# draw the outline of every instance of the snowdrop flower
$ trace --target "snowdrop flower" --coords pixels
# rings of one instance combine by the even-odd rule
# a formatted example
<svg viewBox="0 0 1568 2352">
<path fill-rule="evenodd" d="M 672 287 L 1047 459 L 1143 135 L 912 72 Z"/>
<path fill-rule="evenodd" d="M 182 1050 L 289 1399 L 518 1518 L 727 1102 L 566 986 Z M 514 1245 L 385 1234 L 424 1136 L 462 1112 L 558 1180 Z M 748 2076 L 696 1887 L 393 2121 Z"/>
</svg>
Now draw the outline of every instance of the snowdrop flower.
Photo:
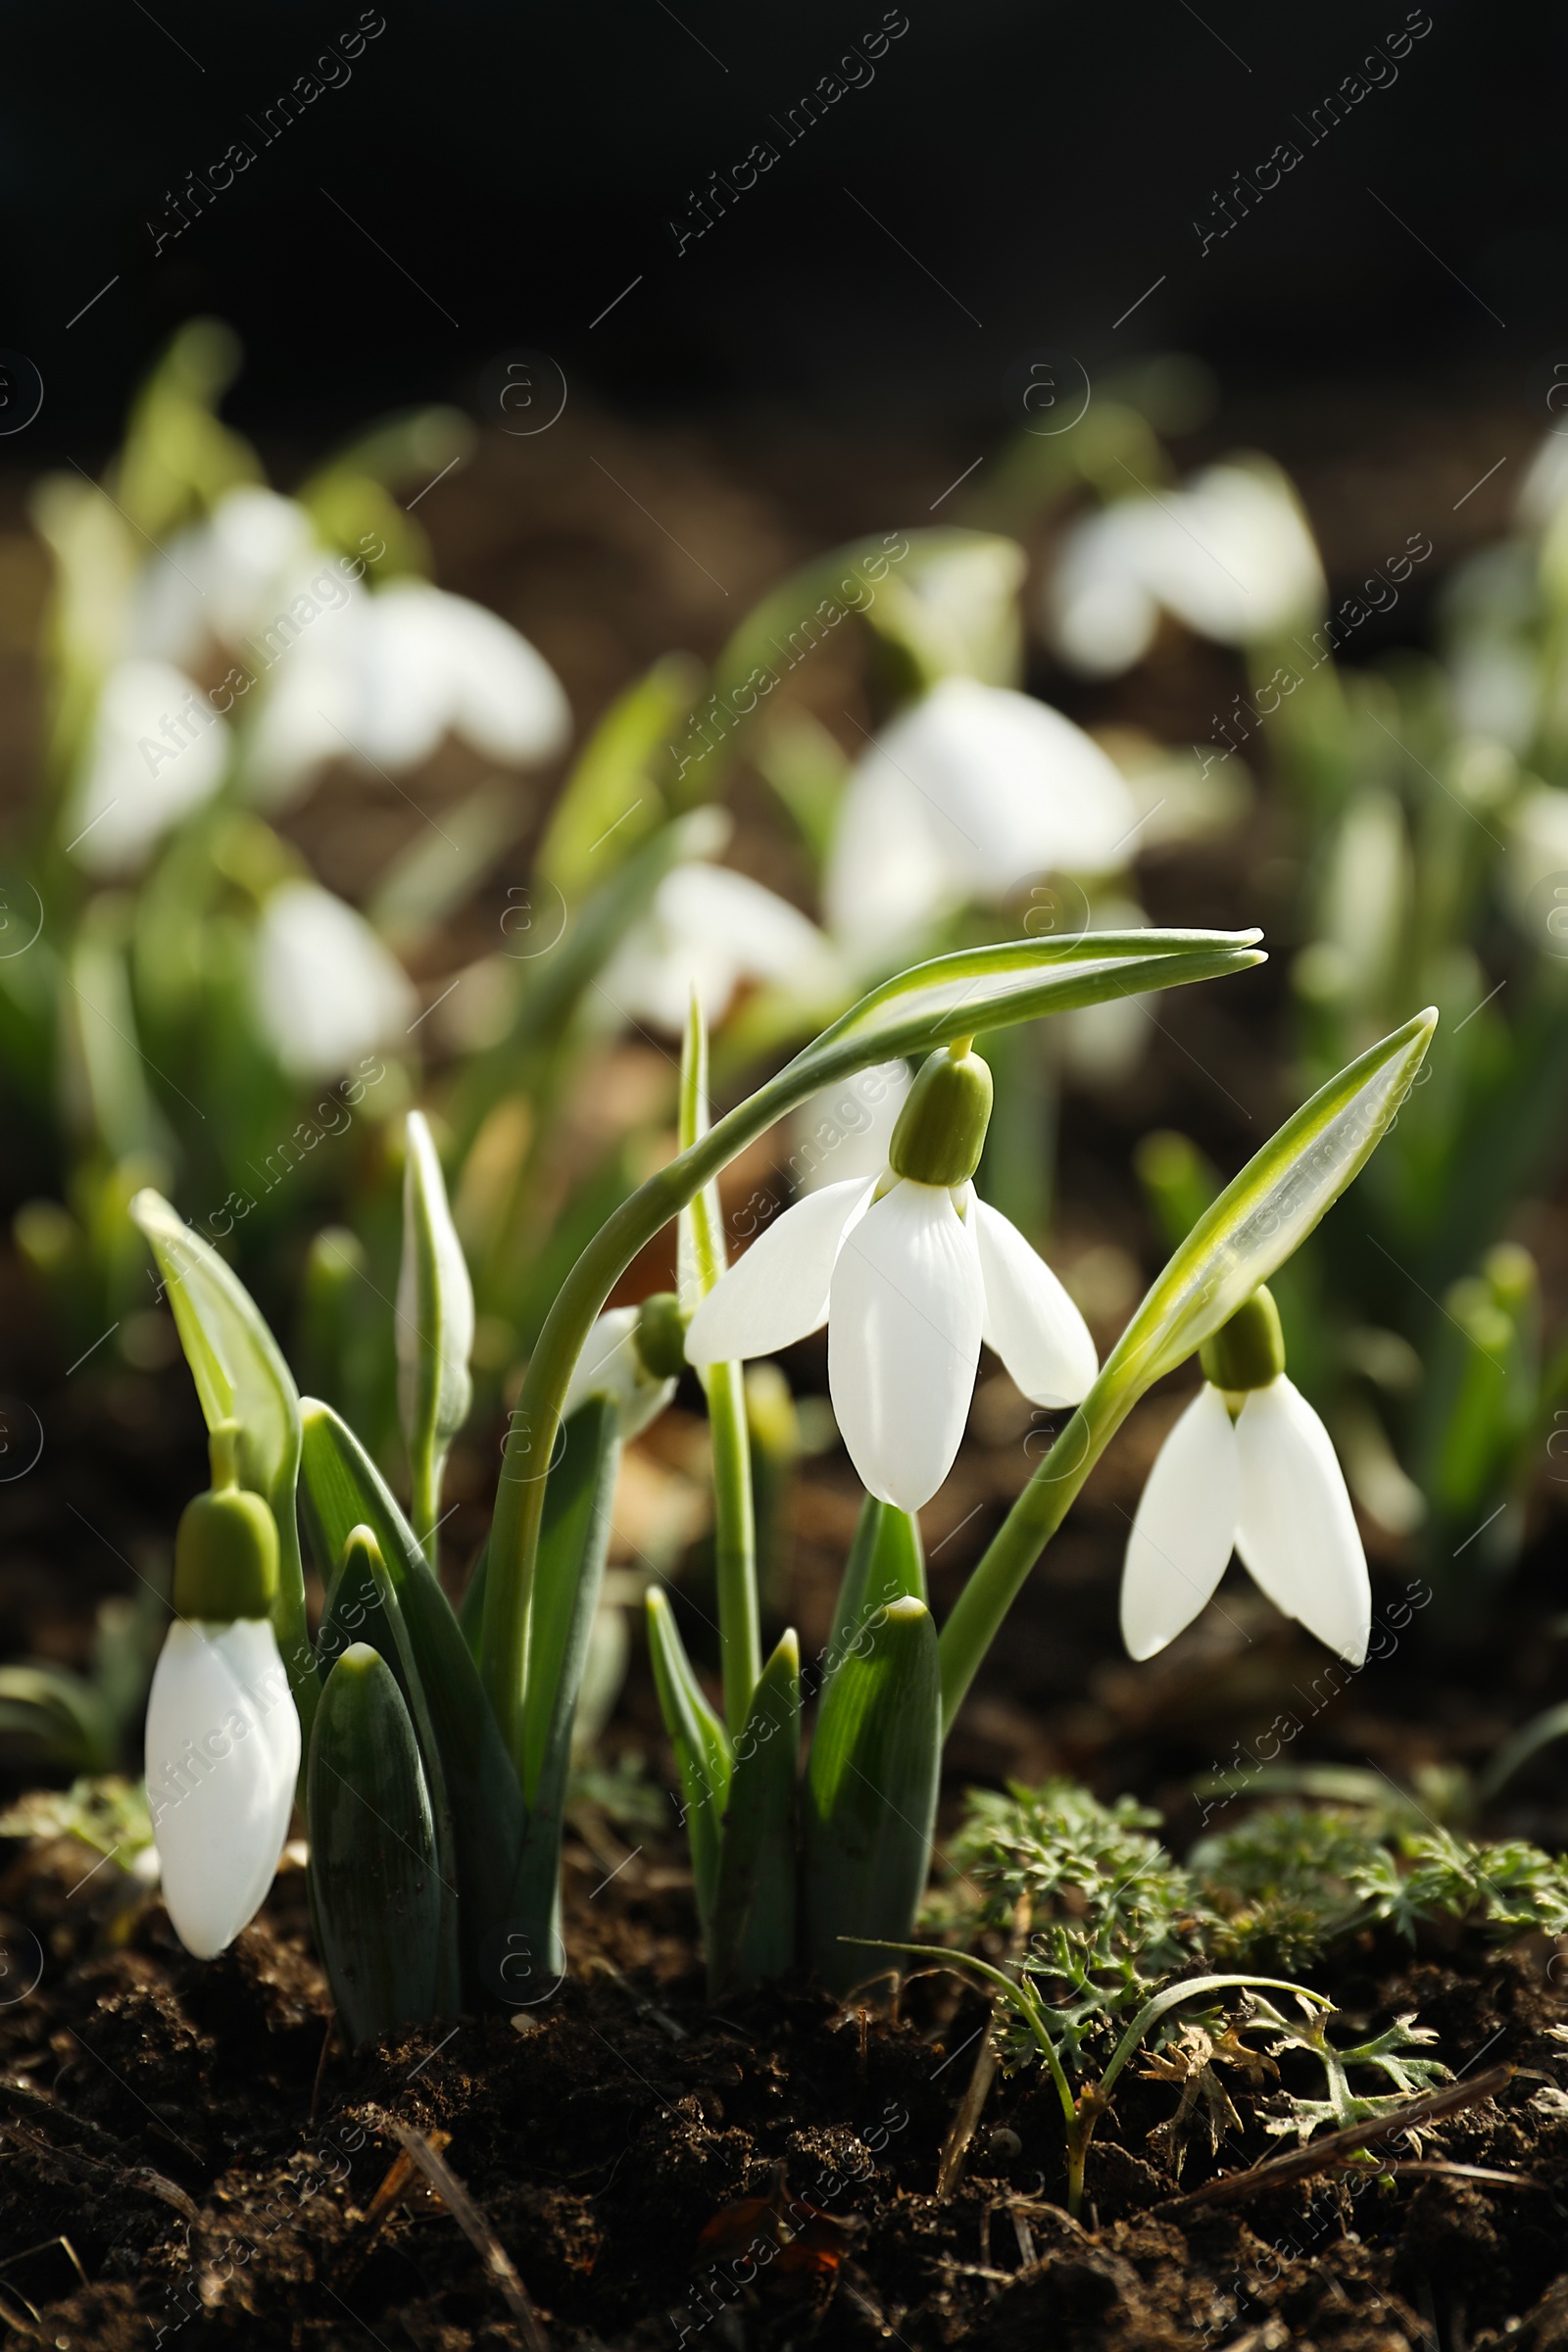
<svg viewBox="0 0 1568 2352">
<path fill-rule="evenodd" d="M 213 1489 L 187 1506 L 176 1537 L 174 1597 L 176 1613 L 154 1673 L 146 1725 L 146 1779 L 165 1899 L 179 1940 L 197 1957 L 210 1959 L 225 1948 L 255 1915 L 270 1885 L 287 1834 L 301 1753 L 300 1728 L 268 1611 L 276 1590 L 278 1549 L 275 1525 L 263 1497 L 238 1488 L 236 1469 L 238 1425 L 229 1421 L 212 1431 Z"/>
<path fill-rule="evenodd" d="M 1092 739 L 1054 710 L 1021 693 L 957 676 L 944 680 L 883 728 L 853 773 L 844 800 L 823 887 L 829 930 L 859 962 L 873 961 L 945 909 L 971 900 L 995 903 L 1027 878 L 1047 870 L 1100 873 L 1111 869 L 1138 814 L 1124 779 Z"/>
<path fill-rule="evenodd" d="M 1047 595 L 1046 631 L 1063 657 L 1091 674 L 1115 675 L 1147 653 L 1162 607 L 1195 631 L 1223 643 L 1246 646 L 1316 617 L 1328 593 L 1321 564 L 1307 524 L 1284 475 L 1263 461 L 1231 462 L 1207 468 L 1181 491 L 1114 503 L 1081 522 L 1068 537 Z"/>
<path fill-rule="evenodd" d="M 717 1283 L 697 1308 L 687 1332 L 686 1356 L 696 1366 L 772 1353 L 828 1322 L 831 1401 L 851 1458 L 870 1494 L 906 1510 L 915 1510 L 940 1488 L 956 1456 L 968 1413 L 982 1339 L 996 1349 L 1020 1389 L 1038 1404 L 1057 1406 L 1078 1402 L 1094 1380 L 1098 1361 L 1087 1327 L 1059 1282 L 1009 1222 L 978 1199 L 970 1183 L 983 1144 L 993 1094 L 989 1069 L 964 1042 L 929 1056 L 901 1111 L 882 1177 L 830 1184 L 788 1209 Z"/>
<path fill-rule="evenodd" d="M 680 1310 L 673 1293 L 652 1295 L 640 1307 L 611 1308 L 600 1315 L 590 1332 L 573 1370 L 562 1410 L 563 1422 L 589 1397 L 606 1396 L 618 1408 L 620 1435 L 627 1442 L 639 1435 L 673 1400 L 683 1357 Z"/>
<path fill-rule="evenodd" d="M 1018 592 L 1028 564 L 1023 549 L 1007 538 L 977 534 L 963 537 L 942 552 L 927 556 L 914 572 L 898 578 L 896 596 L 902 596 L 905 626 L 917 640 L 926 661 L 945 672 L 960 673 L 999 684 L 1018 672 L 1022 652 Z"/>
<path fill-rule="evenodd" d="M 130 633 L 136 650 L 175 662 L 195 664 L 212 639 L 229 647 L 268 627 L 304 586 L 308 574 L 326 560 L 308 511 L 298 503 L 257 486 L 227 492 L 207 518 L 176 535 L 165 550 L 148 560 L 133 595 Z"/>
<path fill-rule="evenodd" d="M 838 966 L 827 940 L 804 914 L 762 885 L 731 869 L 693 859 L 673 866 L 657 887 L 648 915 L 629 932 L 598 982 L 603 1004 L 623 1016 L 674 1034 L 684 1030 L 694 989 L 710 1025 L 721 1020 L 743 981 L 788 985 L 807 997 L 832 994 L 838 982 Z"/>
<path fill-rule="evenodd" d="M 563 750 L 570 735 L 570 707 L 556 675 L 530 642 L 486 608 L 408 577 L 322 614 L 287 646 L 257 722 L 251 758 L 261 799 L 274 806 L 299 789 L 315 768 L 333 759 L 358 759 L 368 765 L 398 771 L 422 763 L 451 732 L 487 757 L 514 766 L 544 761 Z"/>
<path fill-rule="evenodd" d="M 222 778 L 229 757 L 230 731 L 182 672 L 163 660 L 131 659 L 119 663 L 105 682 L 67 829 L 69 853 L 89 871 L 102 874 L 141 864 L 172 825 L 210 797 Z"/>
<path fill-rule="evenodd" d="M 267 898 L 255 937 L 252 989 L 259 1026 L 284 1068 L 304 1080 L 328 1079 L 340 1075 L 356 1058 L 405 1032 L 415 1013 L 417 998 L 404 971 L 361 914 L 314 881 L 296 880 L 283 883 Z"/>
<path fill-rule="evenodd" d="M 1200 1353 L 1206 1382 L 1164 1441 L 1139 1506 L 1127 1549 L 1121 1596 L 1122 1635 L 1133 1658 L 1152 1657 L 1198 1615 L 1218 1586 L 1234 1547 L 1270 1601 L 1358 1667 L 1365 1659 L 1370 1629 L 1370 1589 L 1366 1562 L 1344 1476 L 1321 1419 L 1286 1376 L 1278 1313 L 1268 1290 L 1262 1287 Z"/>
</svg>

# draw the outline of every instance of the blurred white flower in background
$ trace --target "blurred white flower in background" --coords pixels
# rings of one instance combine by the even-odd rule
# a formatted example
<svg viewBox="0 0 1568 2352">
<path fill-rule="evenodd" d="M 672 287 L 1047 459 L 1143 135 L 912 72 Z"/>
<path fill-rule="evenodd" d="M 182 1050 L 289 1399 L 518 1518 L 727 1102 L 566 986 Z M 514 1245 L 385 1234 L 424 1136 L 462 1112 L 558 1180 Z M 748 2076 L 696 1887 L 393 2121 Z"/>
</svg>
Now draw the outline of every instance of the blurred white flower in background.
<svg viewBox="0 0 1568 2352">
<path fill-rule="evenodd" d="M 383 1043 L 400 1040 L 415 1015 L 418 999 L 405 972 L 362 915 L 327 890 L 309 880 L 291 880 L 272 891 L 263 908 L 254 943 L 253 993 L 258 1024 L 285 1070 L 308 1081 L 336 1078 L 356 1059 Z"/>
<path fill-rule="evenodd" d="M 876 963 L 950 908 L 970 901 L 995 904 L 1029 876 L 1052 870 L 1093 873 L 1110 870 L 1138 816 L 1133 798 L 1118 770 L 1088 735 L 1055 710 L 1020 692 L 952 676 L 892 719 L 857 764 L 844 797 L 823 886 L 829 931 L 856 964 Z"/>
<path fill-rule="evenodd" d="M 231 648 L 256 632 L 265 630 L 322 564 L 336 562 L 321 547 L 309 512 L 297 502 L 262 488 L 246 487 L 225 494 L 208 517 L 173 536 L 166 549 L 148 559 L 133 591 L 130 629 L 135 650 L 194 666 L 211 640 Z"/>
<path fill-rule="evenodd" d="M 793 906 L 743 873 L 695 859 L 672 867 L 657 887 L 649 912 L 628 934 L 595 986 L 606 1011 L 675 1034 L 684 1030 L 694 988 L 710 1024 L 720 1021 L 742 984 L 750 980 L 783 986 L 808 1000 L 831 996 L 839 984 L 839 964 L 824 935 Z"/>
<path fill-rule="evenodd" d="M 1068 535 L 1046 594 L 1044 620 L 1048 637 L 1063 659 L 1092 675 L 1116 675 L 1141 659 L 1152 642 L 1161 607 L 1197 632 L 1223 643 L 1246 646 L 1319 617 L 1328 593 L 1322 565 L 1307 524 L 1285 474 L 1265 461 L 1249 459 L 1209 466 L 1182 490 L 1116 502 L 1081 521 Z"/>
<path fill-rule="evenodd" d="M 272 806 L 292 796 L 318 767 L 334 759 L 353 759 L 396 772 L 424 762 L 449 733 L 509 766 L 541 763 L 564 749 L 570 736 L 570 710 L 564 689 L 543 657 L 518 631 L 485 608 L 416 579 L 402 577 L 370 596 L 360 595 L 312 623 L 284 653 L 257 723 L 252 756 L 258 797 Z"/>
<path fill-rule="evenodd" d="M 962 674 L 1001 686 L 1017 675 L 1022 654 L 1022 625 L 1017 595 L 1028 564 L 1024 550 L 1006 537 L 975 535 L 926 560 L 907 577 L 891 575 L 882 592 L 898 601 L 901 630 L 915 639 L 927 661 L 944 672 Z"/>
<path fill-rule="evenodd" d="M 181 671 L 163 660 L 131 659 L 112 669 L 101 693 L 66 830 L 71 854 L 87 870 L 102 875 L 141 863 L 165 832 L 217 790 L 228 761 L 230 730 Z"/>
</svg>

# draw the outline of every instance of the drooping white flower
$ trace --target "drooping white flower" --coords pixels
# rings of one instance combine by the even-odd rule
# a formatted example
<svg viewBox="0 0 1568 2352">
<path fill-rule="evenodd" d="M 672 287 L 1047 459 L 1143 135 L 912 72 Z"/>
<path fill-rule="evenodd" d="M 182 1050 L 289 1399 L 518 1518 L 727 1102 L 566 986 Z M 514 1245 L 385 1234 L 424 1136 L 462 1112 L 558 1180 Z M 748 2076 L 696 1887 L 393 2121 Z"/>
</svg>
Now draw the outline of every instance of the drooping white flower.
<svg viewBox="0 0 1568 2352">
<path fill-rule="evenodd" d="M 368 924 L 353 907 L 314 882 L 293 879 L 280 885 L 267 899 L 255 936 L 252 990 L 257 1021 L 284 1068 L 306 1080 L 337 1077 L 358 1057 L 405 1034 L 418 1002 L 407 975 Z"/>
<path fill-rule="evenodd" d="M 648 914 L 627 935 L 596 984 L 604 1010 L 676 1034 L 685 1026 L 694 989 L 710 1024 L 720 1021 L 743 981 L 787 985 L 808 998 L 831 993 L 839 976 L 837 962 L 823 934 L 793 906 L 746 875 L 700 859 L 674 865 L 657 887 Z"/>
<path fill-rule="evenodd" d="M 629 1306 L 603 1311 L 593 1326 L 574 1366 L 562 1410 L 563 1421 L 591 1396 L 606 1396 L 617 1406 L 621 1438 L 628 1442 L 650 1425 L 673 1398 L 677 1384 L 675 1378 L 660 1378 L 649 1369 L 636 1341 L 641 1309 Z"/>
<path fill-rule="evenodd" d="M 985 1068 L 974 1055 L 931 1055 L 905 1103 L 882 1177 L 833 1183 L 798 1201 L 762 1234 L 700 1303 L 686 1334 L 687 1358 L 697 1366 L 773 1353 L 828 1323 L 830 1397 L 845 1445 L 869 1494 L 910 1511 L 936 1493 L 956 1457 L 968 1413 L 982 1341 L 994 1348 L 1026 1396 L 1047 1407 L 1077 1403 L 1094 1380 L 1098 1362 L 1088 1328 L 1058 1280 L 1008 1220 L 980 1200 L 969 1178 L 978 1159 L 990 1099 L 989 1077 L 962 1102 L 950 1075 Z"/>
<path fill-rule="evenodd" d="M 300 1726 L 269 1612 L 278 1590 L 278 1538 L 265 1498 L 238 1486 L 239 1424 L 217 1423 L 210 1437 L 214 1486 L 187 1505 L 176 1536 L 173 1600 L 177 1614 L 155 1668 L 146 1722 L 147 1795 L 167 1905 L 180 1940 L 199 1958 L 215 1957 L 249 1923 L 269 1889 L 286 1836 L 301 1754 Z"/>
<path fill-rule="evenodd" d="M 228 491 L 206 518 L 175 535 L 166 550 L 149 558 L 132 595 L 131 640 L 138 651 L 179 663 L 195 663 L 211 641 L 231 648 L 267 628 L 322 565 L 335 563 L 319 543 L 310 513 L 297 502 L 256 486 Z"/>
<path fill-rule="evenodd" d="M 1264 461 L 1249 460 L 1210 466 L 1182 489 L 1113 503 L 1080 522 L 1065 540 L 1045 599 L 1046 631 L 1061 656 L 1092 675 L 1117 675 L 1148 652 L 1161 606 L 1191 628 L 1223 644 L 1248 645 L 1316 618 L 1326 598 L 1325 574 L 1308 527 L 1285 476 Z"/>
<path fill-rule="evenodd" d="M 855 769 L 844 797 L 824 883 L 824 902 L 830 932 L 858 961 L 871 961 L 929 923 L 938 912 L 968 901 L 997 902 L 1028 877 L 1050 870 L 1098 874 L 1111 869 L 1138 814 L 1131 794 L 1114 765 L 1090 737 L 1057 711 L 1022 693 L 956 676 L 944 680 L 883 728 Z"/>
<path fill-rule="evenodd" d="M 285 1841 L 300 1762 L 300 1728 L 271 1625 L 267 1618 L 241 1618 L 226 1624 L 185 1621 L 172 1624 L 155 1669 L 146 1725 L 146 1776 L 165 1900 L 179 1938 L 197 1958 L 215 1957 L 248 1924 L 268 1892 Z"/>
<path fill-rule="evenodd" d="M 301 788 L 315 769 L 332 760 L 354 760 L 395 772 L 421 764 L 450 732 L 496 760 L 518 766 L 555 757 L 570 737 L 570 711 L 564 690 L 544 658 L 516 629 L 483 607 L 416 579 L 404 578 L 319 615 L 278 657 L 256 726 L 251 758 L 260 797 L 273 806 Z"/>
<path fill-rule="evenodd" d="M 163 660 L 133 659 L 120 662 L 105 681 L 67 825 L 69 852 L 87 870 L 102 875 L 141 864 L 168 829 L 216 791 L 227 765 L 231 741 L 229 728 L 181 671 Z"/>
<path fill-rule="evenodd" d="M 1207 1605 L 1235 1549 L 1267 1598 L 1356 1666 L 1365 1659 L 1370 1630 L 1370 1588 L 1366 1560 L 1343 1472 L 1321 1419 L 1282 1370 L 1260 1377 L 1284 1359 L 1270 1299 L 1271 1339 L 1260 1361 L 1237 1374 L 1218 1365 L 1227 1387 L 1208 1379 L 1166 1437 L 1143 1494 L 1128 1544 L 1121 1594 L 1121 1626 L 1129 1654 L 1143 1660 L 1158 1652 Z"/>
</svg>

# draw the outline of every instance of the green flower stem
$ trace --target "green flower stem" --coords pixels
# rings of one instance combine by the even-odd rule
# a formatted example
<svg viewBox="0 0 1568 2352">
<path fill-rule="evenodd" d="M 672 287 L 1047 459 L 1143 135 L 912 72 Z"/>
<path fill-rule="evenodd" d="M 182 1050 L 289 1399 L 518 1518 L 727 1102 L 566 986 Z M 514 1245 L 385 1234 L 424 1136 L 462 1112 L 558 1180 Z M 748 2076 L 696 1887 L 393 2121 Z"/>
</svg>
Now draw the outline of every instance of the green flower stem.
<svg viewBox="0 0 1568 2352">
<path fill-rule="evenodd" d="M 715 1513 L 715 1565 L 725 1715 L 732 1740 L 744 1733 L 761 1670 L 756 1542 L 749 1435 L 745 1403 L 743 1365 L 735 1362 L 711 1366 L 708 1384 Z"/>
<path fill-rule="evenodd" d="M 410 1518 L 414 1529 L 432 1570 L 438 1570 L 439 1543 L 437 1524 L 440 1514 L 441 1470 L 433 1438 L 414 1448 L 410 1463 L 411 1483 Z"/>
<path fill-rule="evenodd" d="M 942 1730 L 946 1740 L 961 1703 L 1010 1606 L 1105 1447 L 1141 1393 L 1113 1363 L 1107 1365 L 1039 1465 L 959 1595 L 939 1637 L 943 1707 Z"/>
<path fill-rule="evenodd" d="M 962 1002 L 937 1007 L 910 974 L 876 990 L 773 1078 L 649 1179 L 608 1219 L 567 1275 L 546 1319 L 509 1426 L 489 1552 L 481 1660 L 485 1686 L 509 1750 L 521 1764 L 521 1711 L 532 1590 L 546 1478 L 571 1370 L 599 1311 L 625 1268 L 699 1191 L 750 1143 L 807 1098 L 864 1067 L 898 1054 L 925 1054 L 974 1031 L 979 1017 L 991 1028 L 1105 1000 L 1134 988 L 1157 989 L 1237 972 L 1259 960 L 1250 935 L 1142 933 L 1098 935 L 1092 962 L 1079 945 L 1031 952 L 1018 946 L 961 955 L 919 968 L 927 976 L 955 966 Z M 1019 977 L 1027 968 L 1031 985 L 1005 995 L 986 987 L 992 972 Z M 1127 957 L 1118 978 L 1104 968 L 1112 957 Z M 913 1000 L 901 1020 L 897 1000 L 905 994 Z"/>
</svg>

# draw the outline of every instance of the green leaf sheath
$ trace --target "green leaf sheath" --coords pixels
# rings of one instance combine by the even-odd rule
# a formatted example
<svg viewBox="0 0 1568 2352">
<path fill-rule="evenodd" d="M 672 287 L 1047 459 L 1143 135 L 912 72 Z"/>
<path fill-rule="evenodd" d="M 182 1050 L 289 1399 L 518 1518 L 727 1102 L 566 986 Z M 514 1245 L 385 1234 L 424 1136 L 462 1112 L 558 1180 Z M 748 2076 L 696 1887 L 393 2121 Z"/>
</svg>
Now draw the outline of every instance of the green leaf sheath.
<svg viewBox="0 0 1568 2352">
<path fill-rule="evenodd" d="M 706 1936 L 717 1887 L 723 1811 L 728 1797 L 732 1765 L 729 1735 L 702 1691 L 663 1592 L 651 1589 L 646 1601 L 650 1654 L 663 1722 L 675 1755 L 701 1922 Z"/>
<path fill-rule="evenodd" d="M 959 1704 L 1025 1579 L 1115 1431 L 1146 1390 L 1201 1345 L 1298 1246 L 1360 1170 L 1396 1115 L 1431 1041 L 1436 1015 L 1424 1012 L 1360 1056 L 1298 1110 L 1246 1166 L 1199 1220 L 1146 1297 L 1091 1389 L 1034 1473 L 958 1597 L 941 1636 L 944 1731 L 950 1730 Z"/>
<path fill-rule="evenodd" d="M 923 1601 L 927 1598 L 923 1548 L 915 1516 L 868 1495 L 863 1504 L 843 1576 L 824 1663 L 823 1690 L 846 1656 L 869 1645 L 868 1622 L 890 1601 L 906 1594 Z"/>
<path fill-rule="evenodd" d="M 802 1958 L 832 1989 L 846 1992 L 877 1964 L 877 1956 L 840 1940 L 852 1936 L 875 1942 L 907 1936 L 926 1881 L 938 1788 L 941 1742 L 940 1680 L 935 1627 L 924 1602 L 903 1595 L 866 1619 L 866 1649 L 843 1659 L 824 1696 L 808 1759 L 803 1804 Z"/>
<path fill-rule="evenodd" d="M 560 1858 L 575 1711 L 603 1583 L 620 1451 L 618 1413 L 610 1398 L 589 1398 L 565 1423 L 564 1451 L 548 1481 L 535 1592 L 534 1634 L 529 1652 L 529 1686 L 524 1704 L 524 1795 L 527 1817 L 514 1907 L 531 1950 L 551 1952 L 550 1968 L 565 1969 L 559 1920 Z"/>
<path fill-rule="evenodd" d="M 431 1807 L 413 1723 L 386 1660 L 368 1644 L 355 1643 L 335 1663 L 323 1690 L 310 1742 L 308 1776 L 313 1918 L 318 1944 L 347 2036 L 355 2046 L 436 2012 L 444 1894 L 438 1871 Z"/>
<path fill-rule="evenodd" d="M 444 1767 L 414 1647 L 396 1587 L 371 1529 L 362 1525 L 351 1532 L 329 1591 L 318 1639 L 318 1668 L 324 1687 L 338 1658 L 357 1642 L 376 1650 L 394 1677 L 414 1727 L 429 1798 L 442 1901 L 442 1928 L 436 2000 L 440 2013 L 455 2013 L 461 2001 L 459 1865 L 456 1830 Z"/>
<path fill-rule="evenodd" d="M 723 1820 L 715 1893 L 707 1936 L 710 1997 L 716 2000 L 733 1988 L 746 1989 L 784 1973 L 794 1960 L 797 1925 L 797 1788 L 800 1742 L 801 1696 L 799 1647 L 794 1631 L 784 1635 L 758 1681 L 748 1718 L 739 1739 Z"/>
<path fill-rule="evenodd" d="M 522 1795 L 461 1628 L 409 1524 L 358 1440 L 330 1408 L 310 1398 L 302 1406 L 304 1477 L 328 1558 L 339 1557 L 354 1529 L 365 1524 L 373 1533 L 396 1595 L 429 1712 L 453 1812 L 462 1905 L 460 1914 L 466 1984 L 472 1993 L 477 1951 L 486 1934 L 508 1917 L 523 1837 Z"/>
<path fill-rule="evenodd" d="M 307 1621 L 297 1509 L 301 1442 L 300 1399 L 287 1364 L 259 1309 L 227 1263 L 158 1193 L 147 1189 L 136 1195 L 129 1207 L 157 1261 L 208 1428 L 230 1419 L 242 1425 L 240 1480 L 268 1499 L 279 1538 L 279 1580 L 271 1618 L 305 1738 L 309 1738 L 318 1689 Z"/>
<path fill-rule="evenodd" d="M 510 1428 L 493 1528 L 482 1643 L 486 1686 L 511 1753 L 522 1755 L 521 1711 L 535 1558 L 547 1467 L 572 1367 L 613 1285 L 641 1249 L 749 1143 L 811 1094 L 878 1060 L 928 1053 L 957 1037 L 1151 989 L 1164 989 L 1248 968 L 1261 960 L 1255 934 L 1143 930 L 1065 941 L 1021 941 L 945 956 L 872 991 L 770 1081 L 646 1182 L 609 1218 L 563 1284 L 541 1333 Z"/>
</svg>

